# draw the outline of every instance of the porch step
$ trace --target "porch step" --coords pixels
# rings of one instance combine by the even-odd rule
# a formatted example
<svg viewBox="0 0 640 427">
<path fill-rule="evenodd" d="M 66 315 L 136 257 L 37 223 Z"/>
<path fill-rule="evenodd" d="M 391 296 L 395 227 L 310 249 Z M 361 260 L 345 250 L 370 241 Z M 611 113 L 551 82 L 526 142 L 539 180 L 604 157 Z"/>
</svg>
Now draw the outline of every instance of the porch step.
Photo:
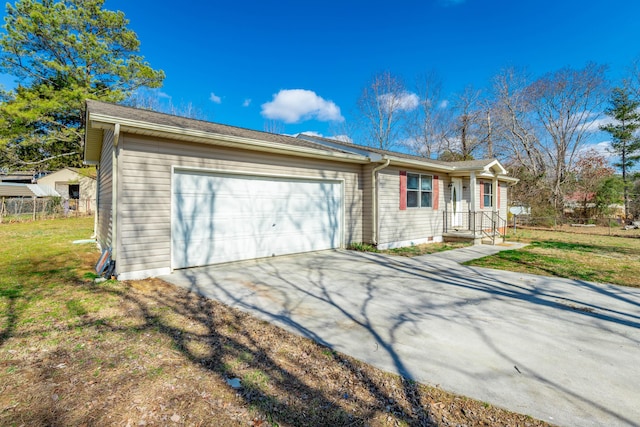
<svg viewBox="0 0 640 427">
<path fill-rule="evenodd" d="M 483 237 L 482 240 L 482 244 L 494 244 L 496 245 L 504 243 L 505 241 L 503 237 L 497 236 L 496 238 L 495 236 L 494 243 L 490 238 L 486 237 Z"/>
<path fill-rule="evenodd" d="M 482 244 L 482 235 L 475 234 L 468 230 L 459 230 L 457 231 L 452 231 L 445 233 L 444 232 L 442 236 L 444 242 L 471 242 L 475 245 Z"/>
</svg>

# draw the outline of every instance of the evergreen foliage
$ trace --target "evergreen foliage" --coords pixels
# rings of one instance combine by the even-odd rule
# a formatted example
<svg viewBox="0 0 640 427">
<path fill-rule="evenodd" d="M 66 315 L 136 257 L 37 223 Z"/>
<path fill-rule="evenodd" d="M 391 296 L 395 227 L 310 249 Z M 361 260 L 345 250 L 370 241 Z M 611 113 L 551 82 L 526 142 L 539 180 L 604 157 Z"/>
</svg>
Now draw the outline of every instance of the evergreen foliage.
<svg viewBox="0 0 640 427">
<path fill-rule="evenodd" d="M 109 102 L 121 102 L 140 87 L 160 87 L 165 76 L 161 70 L 155 70 L 138 54 L 140 43 L 135 32 L 126 27 L 129 23 L 123 12 L 103 9 L 104 0 L 19 0 L 13 5 L 7 3 L 4 32 L 0 38 L 0 71 L 15 76 L 19 84 L 16 90 L 2 93 L 0 110 L 0 167 L 15 169 L 50 170 L 63 166 L 76 166 L 81 163 L 84 126 L 84 99 L 97 99 Z"/>
</svg>

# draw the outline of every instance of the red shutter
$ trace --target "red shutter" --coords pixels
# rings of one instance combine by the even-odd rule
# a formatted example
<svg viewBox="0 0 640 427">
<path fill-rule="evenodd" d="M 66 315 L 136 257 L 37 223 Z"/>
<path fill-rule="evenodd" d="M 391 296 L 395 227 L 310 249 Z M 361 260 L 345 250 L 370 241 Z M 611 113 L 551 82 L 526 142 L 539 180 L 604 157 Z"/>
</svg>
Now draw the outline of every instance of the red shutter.
<svg viewBox="0 0 640 427">
<path fill-rule="evenodd" d="M 437 210 L 439 206 L 439 181 L 438 176 L 433 176 L 433 180 L 432 185 L 433 190 L 432 194 L 433 198 L 433 210 Z"/>
<path fill-rule="evenodd" d="M 406 192 L 407 188 L 407 180 L 406 171 L 401 171 L 399 172 L 400 182 L 400 204 L 399 209 L 402 210 L 406 210 L 407 206 Z"/>
<path fill-rule="evenodd" d="M 484 209 L 484 183 L 483 181 L 479 181 L 480 189 L 480 209 Z"/>
<path fill-rule="evenodd" d="M 500 209 L 501 199 L 501 187 L 499 181 L 497 184 L 497 193 L 498 191 L 497 198 L 497 207 L 498 211 Z"/>
</svg>

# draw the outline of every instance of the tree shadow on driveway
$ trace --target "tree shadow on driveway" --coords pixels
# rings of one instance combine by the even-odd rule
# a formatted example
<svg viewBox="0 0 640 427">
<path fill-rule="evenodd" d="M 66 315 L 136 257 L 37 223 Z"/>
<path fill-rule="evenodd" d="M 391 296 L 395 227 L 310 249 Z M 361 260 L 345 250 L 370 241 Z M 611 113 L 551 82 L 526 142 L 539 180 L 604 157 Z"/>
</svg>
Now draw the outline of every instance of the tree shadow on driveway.
<svg viewBox="0 0 640 427">
<path fill-rule="evenodd" d="M 338 251 L 270 259 L 180 271 L 167 279 L 191 290 L 255 314 L 315 341 L 412 380 L 442 385 L 447 389 L 518 411 L 563 424 L 597 425 L 608 424 L 632 425 L 640 414 L 629 401 L 627 387 L 640 380 L 640 371 L 634 370 L 621 374 L 609 356 L 612 348 L 620 359 L 640 357 L 638 332 L 640 324 L 635 308 L 640 301 L 640 295 L 626 292 L 624 297 L 608 286 L 603 292 L 595 284 L 464 267 L 437 257 L 432 265 L 409 259 L 371 254 Z M 412 381 L 406 381 L 403 392 L 408 397 L 416 394 Z M 600 394 L 602 387 L 607 387 L 607 396 Z M 415 405 L 415 417 L 421 409 Z"/>
</svg>

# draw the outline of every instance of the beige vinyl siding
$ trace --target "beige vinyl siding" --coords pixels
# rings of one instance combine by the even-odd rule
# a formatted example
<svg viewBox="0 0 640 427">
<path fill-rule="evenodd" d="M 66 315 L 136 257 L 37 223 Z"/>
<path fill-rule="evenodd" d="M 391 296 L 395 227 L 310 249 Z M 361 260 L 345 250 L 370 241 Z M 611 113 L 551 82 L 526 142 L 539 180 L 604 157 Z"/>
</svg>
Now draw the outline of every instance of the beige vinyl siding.
<svg viewBox="0 0 640 427">
<path fill-rule="evenodd" d="M 101 156 L 97 174 L 99 206 L 98 208 L 97 240 L 102 250 L 111 247 L 112 241 L 112 184 L 112 160 L 113 138 L 113 131 L 106 130 L 104 133 Z"/>
<path fill-rule="evenodd" d="M 344 234 L 345 244 L 363 241 L 363 182 L 361 165 L 331 162 L 306 158 L 301 158 L 220 147 L 124 134 L 120 142 L 122 149 L 119 158 L 119 183 L 118 226 L 121 244 L 117 261 L 118 273 L 171 267 L 171 190 L 172 166 L 257 174 L 339 180 L 344 180 Z"/>
<path fill-rule="evenodd" d="M 445 193 L 443 184 L 449 179 L 439 173 L 435 173 L 423 170 L 405 170 L 409 173 L 418 173 L 438 176 L 439 198 L 439 209 L 435 210 L 431 208 L 409 208 L 401 211 L 399 207 L 400 193 L 400 187 L 399 168 L 389 167 L 379 172 L 379 233 L 378 244 L 385 244 L 441 237 L 443 225 L 443 214 L 445 206 Z"/>
<path fill-rule="evenodd" d="M 506 183 L 502 182 L 498 182 L 498 186 L 500 193 L 500 203 L 498 211 L 501 218 L 505 220 L 507 219 L 508 205 L 508 187 Z"/>
<path fill-rule="evenodd" d="M 363 204 L 362 210 L 363 230 L 362 241 L 370 244 L 375 243 L 373 240 L 373 208 L 374 188 L 372 180 L 373 169 L 378 165 L 373 164 L 363 165 L 362 181 L 363 183 Z"/>
</svg>

